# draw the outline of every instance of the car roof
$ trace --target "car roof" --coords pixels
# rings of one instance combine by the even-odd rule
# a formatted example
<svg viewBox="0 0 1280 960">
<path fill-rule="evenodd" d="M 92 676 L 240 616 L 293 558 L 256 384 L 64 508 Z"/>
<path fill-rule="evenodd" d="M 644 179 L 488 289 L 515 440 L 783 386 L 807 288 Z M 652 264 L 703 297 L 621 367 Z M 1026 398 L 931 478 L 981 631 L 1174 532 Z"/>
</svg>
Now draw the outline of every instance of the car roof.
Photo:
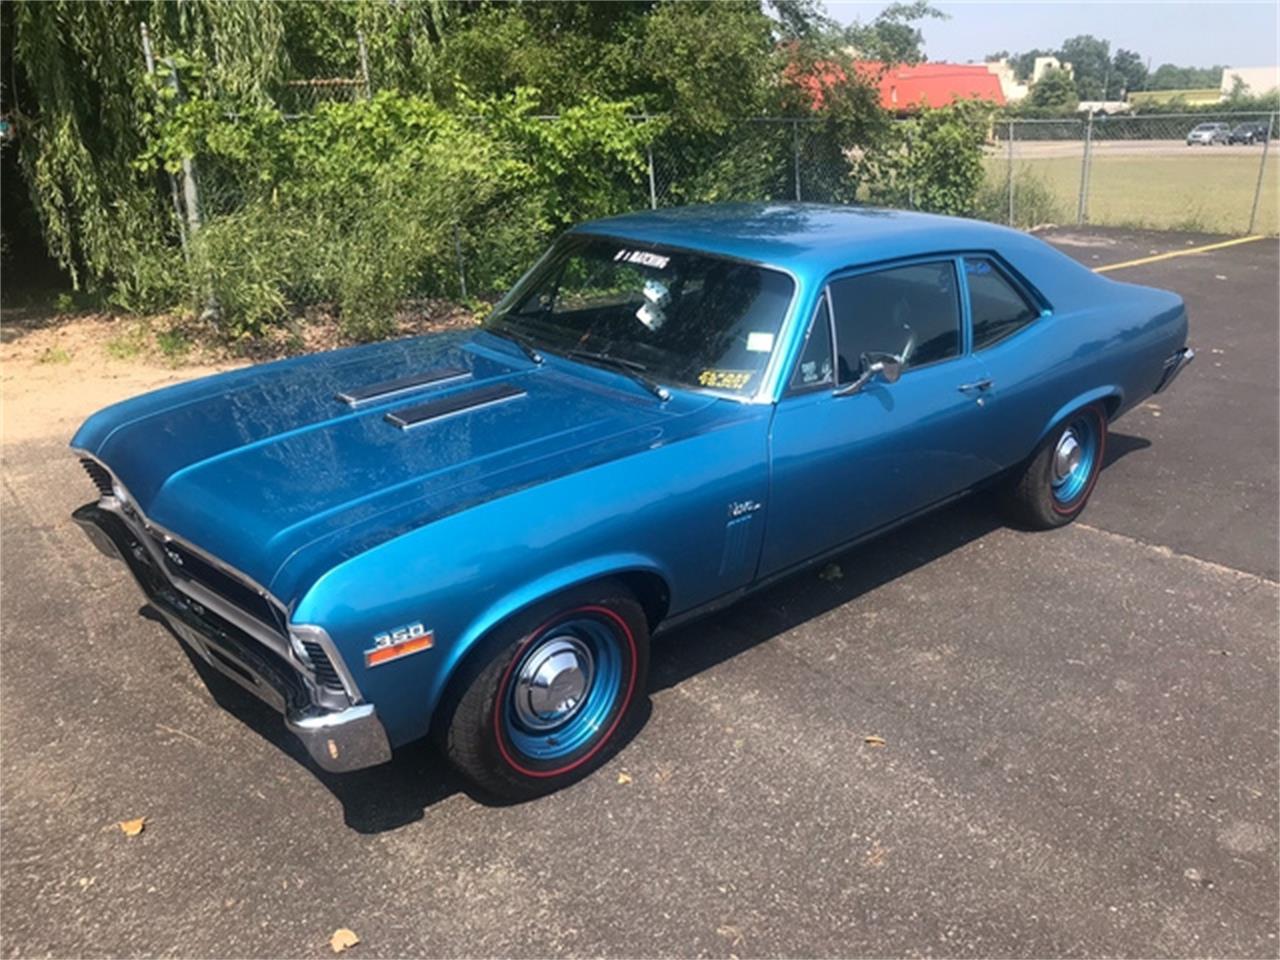
<svg viewBox="0 0 1280 960">
<path fill-rule="evenodd" d="M 734 203 L 663 208 L 600 219 L 574 227 L 573 233 L 603 235 L 648 244 L 680 247 L 777 266 L 802 276 L 823 275 L 847 267 L 945 251 L 1001 249 L 1010 244 L 1020 245 L 1028 239 L 1020 232 L 984 222 L 913 212 L 866 207 L 791 203 Z"/>
</svg>

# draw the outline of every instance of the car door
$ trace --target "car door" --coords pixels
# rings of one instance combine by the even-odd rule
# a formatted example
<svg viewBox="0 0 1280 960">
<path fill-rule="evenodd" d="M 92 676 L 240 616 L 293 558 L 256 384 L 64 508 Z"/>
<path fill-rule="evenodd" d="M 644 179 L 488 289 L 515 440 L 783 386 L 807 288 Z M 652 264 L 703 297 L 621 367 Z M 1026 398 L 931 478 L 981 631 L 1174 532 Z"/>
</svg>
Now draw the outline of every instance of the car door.
<svg viewBox="0 0 1280 960">
<path fill-rule="evenodd" d="M 765 577 L 888 525 L 970 487 L 995 471 L 975 439 L 987 426 L 984 393 L 988 386 L 984 366 L 970 354 L 956 258 L 943 256 L 833 277 L 819 302 L 787 393 L 776 408 L 770 446 L 772 472 L 767 529 L 759 574 Z M 891 384 L 876 376 L 855 392 L 841 391 L 857 379 L 865 354 L 900 354 L 911 345 L 899 380 Z"/>
</svg>

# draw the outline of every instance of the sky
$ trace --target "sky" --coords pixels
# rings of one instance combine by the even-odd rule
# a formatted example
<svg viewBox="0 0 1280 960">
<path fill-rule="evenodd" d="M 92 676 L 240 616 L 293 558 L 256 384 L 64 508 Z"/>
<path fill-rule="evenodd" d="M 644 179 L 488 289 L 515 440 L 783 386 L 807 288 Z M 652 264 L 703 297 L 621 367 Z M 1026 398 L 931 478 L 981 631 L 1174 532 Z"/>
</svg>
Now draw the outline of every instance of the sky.
<svg viewBox="0 0 1280 960">
<path fill-rule="evenodd" d="M 987 54 L 1001 50 L 1017 53 L 1038 47 L 1054 49 L 1071 36 L 1088 33 L 1111 42 L 1112 51 L 1128 48 L 1151 60 L 1152 69 L 1167 61 L 1182 66 L 1270 66 L 1279 63 L 1277 1 L 1271 0 L 1256 3 L 1225 0 L 1193 2 L 1093 2 L 1086 0 L 1067 2 L 987 2 L 953 2 L 933 0 L 931 4 L 948 15 L 948 20 L 923 20 L 921 27 L 929 60 L 954 62 L 981 61 Z M 887 3 L 826 0 L 827 13 L 842 23 L 871 21 Z"/>
</svg>

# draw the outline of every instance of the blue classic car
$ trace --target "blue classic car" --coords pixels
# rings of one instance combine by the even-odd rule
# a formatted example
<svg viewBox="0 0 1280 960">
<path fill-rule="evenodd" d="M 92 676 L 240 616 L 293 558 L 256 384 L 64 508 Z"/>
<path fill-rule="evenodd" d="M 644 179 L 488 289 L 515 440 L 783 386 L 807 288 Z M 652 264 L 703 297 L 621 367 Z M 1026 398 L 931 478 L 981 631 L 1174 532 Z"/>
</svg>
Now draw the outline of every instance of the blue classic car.
<svg viewBox="0 0 1280 960">
<path fill-rule="evenodd" d="M 461 772 L 485 790 L 513 799 L 544 793 L 582 777 L 619 745 L 645 696 L 649 637 L 984 485 L 998 484 L 1019 523 L 1049 529 L 1082 512 L 1101 470 L 1109 422 L 1168 385 L 1190 359 L 1184 303 L 1172 294 L 1099 277 L 1034 237 L 989 224 L 910 213 L 800 205 L 733 205 L 660 210 L 590 222 L 567 232 L 519 282 L 481 327 L 291 359 L 182 384 L 119 403 L 90 417 L 72 441 L 100 495 L 74 515 L 101 550 L 124 561 L 176 633 L 207 663 L 276 707 L 322 769 L 341 772 L 387 761 L 393 748 L 431 733 Z"/>
</svg>

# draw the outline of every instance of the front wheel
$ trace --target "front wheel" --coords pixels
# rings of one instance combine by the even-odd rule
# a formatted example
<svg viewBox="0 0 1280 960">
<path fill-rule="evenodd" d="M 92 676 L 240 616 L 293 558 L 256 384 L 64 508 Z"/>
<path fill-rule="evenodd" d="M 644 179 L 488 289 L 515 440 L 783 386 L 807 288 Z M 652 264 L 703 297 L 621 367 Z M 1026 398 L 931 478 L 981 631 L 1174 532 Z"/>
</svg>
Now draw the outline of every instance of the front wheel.
<svg viewBox="0 0 1280 960">
<path fill-rule="evenodd" d="M 1106 441 L 1107 421 L 1102 404 L 1091 404 L 1070 415 L 1051 432 L 1013 481 L 1006 498 L 1008 510 L 1015 521 L 1034 529 L 1050 529 L 1070 523 L 1083 511 L 1101 470 Z"/>
<path fill-rule="evenodd" d="M 485 648 L 495 654 L 458 679 L 453 703 L 445 722 L 445 750 L 454 766 L 478 787 L 505 800 L 520 800 L 555 791 L 582 778 L 603 763 L 629 732 L 645 693 L 648 663 L 648 627 L 644 611 L 625 587 L 612 581 L 569 591 L 497 629 Z"/>
</svg>

